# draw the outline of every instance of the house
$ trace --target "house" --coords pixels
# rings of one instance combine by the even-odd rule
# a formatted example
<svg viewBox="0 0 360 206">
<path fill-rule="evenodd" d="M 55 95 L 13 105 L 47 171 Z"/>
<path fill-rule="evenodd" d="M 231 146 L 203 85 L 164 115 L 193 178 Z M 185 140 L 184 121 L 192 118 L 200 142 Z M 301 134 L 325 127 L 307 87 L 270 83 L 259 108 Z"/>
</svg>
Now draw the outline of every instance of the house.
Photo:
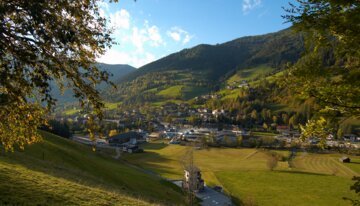
<svg viewBox="0 0 360 206">
<path fill-rule="evenodd" d="M 130 142 L 133 144 L 136 144 L 137 140 L 142 140 L 143 138 L 143 136 L 136 132 L 131 131 L 131 132 L 124 133 L 120 134 L 110 137 L 107 139 L 110 146 L 120 146 L 125 143 Z"/>
<path fill-rule="evenodd" d="M 246 80 L 243 80 L 238 86 L 240 88 L 244 88 L 242 87 L 247 88 L 249 87 L 249 85 Z"/>
<path fill-rule="evenodd" d="M 204 180 L 202 179 L 200 170 L 197 167 L 193 166 L 191 167 L 187 167 L 184 171 L 184 180 L 182 183 L 183 190 L 184 189 L 191 190 L 196 192 L 204 190 Z"/>
<path fill-rule="evenodd" d="M 350 161 L 351 161 L 349 157 L 344 156 L 340 158 L 339 157 L 339 161 L 343 163 L 350 163 Z"/>
<path fill-rule="evenodd" d="M 344 140 L 347 141 L 355 142 L 357 139 L 355 134 L 345 134 L 343 137 Z"/>
<path fill-rule="evenodd" d="M 290 127 L 286 125 L 278 125 L 280 126 L 276 126 L 276 131 L 280 133 L 281 135 L 286 136 L 288 136 L 286 137 L 290 136 Z"/>
<path fill-rule="evenodd" d="M 126 145 L 128 146 L 123 146 L 123 150 L 124 152 L 133 153 L 139 153 L 143 152 L 143 149 L 140 148 L 136 145 Z"/>
</svg>

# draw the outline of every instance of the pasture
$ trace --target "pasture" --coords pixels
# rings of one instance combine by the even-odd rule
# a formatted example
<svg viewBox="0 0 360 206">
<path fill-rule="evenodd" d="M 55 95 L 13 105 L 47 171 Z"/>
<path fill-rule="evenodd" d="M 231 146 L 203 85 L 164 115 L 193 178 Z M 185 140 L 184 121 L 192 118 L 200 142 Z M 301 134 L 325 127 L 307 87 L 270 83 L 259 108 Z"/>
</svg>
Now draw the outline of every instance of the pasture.
<svg viewBox="0 0 360 206">
<path fill-rule="evenodd" d="M 163 180 L 156 176 L 147 174 L 140 170 L 119 160 L 115 160 L 103 151 L 93 152 L 91 148 L 51 134 L 46 132 L 42 132 L 44 139 L 42 142 L 26 147 L 24 151 L 16 151 L 13 153 L 0 152 L 0 205 L 29 205 L 27 204 L 39 205 L 145 205 L 161 203 L 167 205 L 183 203 L 183 194 L 177 187 Z"/>
<path fill-rule="evenodd" d="M 356 197 L 355 193 L 350 191 L 350 187 L 353 183 L 351 179 L 352 175 L 359 175 L 360 158 L 352 157 L 354 163 L 344 164 L 337 161 L 341 154 L 311 154 L 303 152 L 298 153 L 290 165 L 287 161 L 279 161 L 276 168 L 272 171 L 268 168 L 267 163 L 269 159 L 269 151 L 257 149 L 215 148 L 194 150 L 194 164 L 201 169 L 203 177 L 207 185 L 211 186 L 218 185 L 222 186 L 227 193 L 232 196 L 237 203 L 255 202 L 260 205 L 350 205 L 349 202 L 343 200 L 342 197 Z M 154 171 L 164 177 L 172 179 L 182 179 L 184 160 L 189 147 L 177 145 L 170 145 L 163 143 L 149 143 L 144 145 L 145 153 L 139 154 L 124 155 L 125 159 L 130 162 L 146 169 Z M 272 151 L 283 157 L 282 159 L 286 160 L 291 153 L 288 151 Z"/>
</svg>

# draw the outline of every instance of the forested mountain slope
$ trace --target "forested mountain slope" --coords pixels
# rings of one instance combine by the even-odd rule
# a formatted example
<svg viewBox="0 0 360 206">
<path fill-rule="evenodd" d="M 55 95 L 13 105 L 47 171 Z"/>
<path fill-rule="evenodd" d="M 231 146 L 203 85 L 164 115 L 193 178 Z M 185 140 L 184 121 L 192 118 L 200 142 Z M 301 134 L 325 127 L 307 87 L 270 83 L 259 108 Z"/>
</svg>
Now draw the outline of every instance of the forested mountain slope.
<svg viewBox="0 0 360 206">
<path fill-rule="evenodd" d="M 256 36 L 251 36 L 239 38 L 222 44 L 212 45 L 199 45 L 192 48 L 183 50 L 146 65 L 120 79 L 117 83 L 119 89 L 115 92 L 108 92 L 107 98 L 113 101 L 123 101 L 131 103 L 148 102 L 163 100 L 168 98 L 160 94 L 165 90 L 176 86 L 181 89 L 175 99 L 184 100 L 191 98 L 197 95 L 207 93 L 218 89 L 225 80 L 236 72 L 244 69 L 255 68 L 262 66 L 270 68 L 269 72 L 280 70 L 289 62 L 295 62 L 300 56 L 304 49 L 303 36 L 293 33 L 290 28 L 279 32 Z"/>
<path fill-rule="evenodd" d="M 97 63 L 98 68 L 99 67 L 101 71 L 105 71 L 109 73 L 110 74 L 109 79 L 110 81 L 115 82 L 124 76 L 136 70 L 137 69 L 129 65 L 119 64 L 113 64 Z M 76 101 L 76 97 L 75 99 L 73 96 L 72 90 L 66 89 L 62 95 L 58 87 L 55 82 L 51 82 L 52 86 L 52 92 L 54 96 L 60 103 Z M 105 83 L 102 83 L 96 87 L 99 89 L 103 89 L 109 86 L 109 85 Z"/>
</svg>

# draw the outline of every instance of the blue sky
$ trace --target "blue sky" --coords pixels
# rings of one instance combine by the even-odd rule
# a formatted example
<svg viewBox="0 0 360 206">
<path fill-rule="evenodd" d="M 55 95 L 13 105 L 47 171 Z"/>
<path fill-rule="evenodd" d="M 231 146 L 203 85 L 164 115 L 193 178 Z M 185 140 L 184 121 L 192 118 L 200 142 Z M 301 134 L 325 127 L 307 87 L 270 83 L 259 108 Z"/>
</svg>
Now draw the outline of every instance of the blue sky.
<svg viewBox="0 0 360 206">
<path fill-rule="evenodd" d="M 113 37 L 118 44 L 109 49 L 104 56 L 100 57 L 97 61 L 112 64 L 128 64 L 137 67 L 139 67 L 172 53 L 201 44 L 214 44 L 226 42 L 243 36 L 263 34 L 280 30 L 289 27 L 289 24 L 285 24 L 281 16 L 284 12 L 281 6 L 287 6 L 290 0 L 175 0 L 127 0 L 119 0 L 119 3 L 109 3 L 105 0 L 101 5 L 101 14 L 109 19 L 109 26 L 114 29 Z"/>
</svg>

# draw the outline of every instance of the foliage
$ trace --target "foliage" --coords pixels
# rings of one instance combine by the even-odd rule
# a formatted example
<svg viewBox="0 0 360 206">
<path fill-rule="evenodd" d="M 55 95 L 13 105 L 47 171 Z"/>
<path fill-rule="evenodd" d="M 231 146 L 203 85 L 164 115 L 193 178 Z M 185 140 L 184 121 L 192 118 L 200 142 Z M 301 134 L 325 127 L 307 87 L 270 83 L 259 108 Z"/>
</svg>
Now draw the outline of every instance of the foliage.
<svg viewBox="0 0 360 206">
<path fill-rule="evenodd" d="M 110 130 L 108 136 L 110 137 L 114 136 L 118 134 L 117 130 L 113 129 L 114 130 Z"/>
<path fill-rule="evenodd" d="M 359 198 L 360 196 L 360 177 L 358 176 L 354 176 L 352 180 L 353 180 L 355 181 L 354 186 L 353 184 L 350 188 L 350 190 L 353 190 L 358 196 Z M 353 206 L 359 206 L 360 204 L 360 199 L 358 198 L 359 199 L 354 199 L 346 197 L 345 197 L 342 199 L 347 200 L 351 202 Z"/>
<path fill-rule="evenodd" d="M 337 111 L 347 117 L 360 115 L 360 80 L 360 44 L 360 26 L 358 23 L 360 20 L 360 2 L 356 0 L 343 1 L 323 0 L 298 0 L 296 5 L 291 3 L 289 8 L 285 9 L 288 13 L 283 17 L 288 21 L 294 24 L 295 29 L 305 35 L 305 39 L 307 43 L 307 52 L 290 70 L 289 80 L 300 95 L 304 98 L 314 97 L 325 110 L 332 111 Z"/>
<path fill-rule="evenodd" d="M 71 137 L 71 133 L 70 128 L 67 122 L 65 121 L 60 121 L 62 122 L 55 120 L 49 120 L 48 122 L 48 126 L 45 126 L 41 127 L 41 129 L 52 133 L 58 135 L 62 137 L 69 138 Z"/>
<path fill-rule="evenodd" d="M 0 113 L 1 120 L 0 123 L 0 142 L 6 151 L 13 151 L 15 145 L 24 150 L 24 145 L 31 144 L 37 142 L 41 140 L 41 136 L 37 132 L 38 126 L 47 122 L 43 119 L 44 115 L 43 109 L 37 104 L 29 104 L 24 102 L 20 104 L 16 103 L 8 103 L 11 105 L 1 106 Z M 13 108 L 16 107 L 16 109 Z"/>
<path fill-rule="evenodd" d="M 267 161 L 267 165 L 269 169 L 269 170 L 273 171 L 276 167 L 278 163 L 278 158 L 277 154 L 275 154 L 271 152 L 269 152 L 269 156 Z"/>
<path fill-rule="evenodd" d="M 267 74 L 272 71 L 283 68 L 287 62 L 294 62 L 298 59 L 303 48 L 303 44 L 301 35 L 295 35 L 288 30 L 284 30 L 279 32 L 265 35 L 250 37 L 245 37 L 217 45 L 200 45 L 190 49 L 186 49 L 168 56 L 146 65 L 131 73 L 123 78 L 117 83 L 118 91 L 114 93 L 109 93 L 108 96 L 113 100 L 125 100 L 125 104 L 142 104 L 146 102 L 158 101 L 164 99 L 175 98 L 183 100 L 187 100 L 197 95 L 207 94 L 212 91 L 217 91 L 227 78 L 239 70 L 239 74 L 252 73 L 250 70 L 257 70 L 256 74 Z M 163 91 L 165 97 L 160 96 L 157 91 Z M 173 92 L 175 97 L 167 96 Z M 173 91 L 165 90 L 169 88 L 175 89 Z M 181 97 L 178 96 L 181 86 Z M 275 52 L 272 48 L 278 48 Z M 258 76 L 250 74 L 254 77 Z"/>
<path fill-rule="evenodd" d="M 308 120 L 308 121 L 305 126 L 300 125 L 301 133 L 301 137 L 300 137 L 303 141 L 308 138 L 316 138 L 320 139 L 320 146 L 324 147 L 326 138 L 331 134 L 331 130 L 329 129 L 327 125 L 327 121 L 322 117 L 321 117 L 317 120 Z"/>
<path fill-rule="evenodd" d="M 72 88 L 75 97 L 79 99 L 81 105 L 92 111 L 96 115 L 101 118 L 103 104 L 100 99 L 99 93 L 93 86 L 108 79 L 108 72 L 100 71 L 94 64 L 96 58 L 105 52 L 105 49 L 113 43 L 110 37 L 111 31 L 107 28 L 106 19 L 99 14 L 98 0 L 60 1 L 53 0 L 45 1 L 2 0 L 0 4 L 0 16 L 3 21 L 0 27 L 0 115 L 1 141 L 6 150 L 10 150 L 17 144 L 21 149 L 25 145 L 39 140 L 39 136 L 36 132 L 36 127 L 43 123 L 44 113 L 52 109 L 56 101 L 51 94 L 51 88 L 50 81 L 56 81 L 60 88 L 68 87 Z M 31 112 L 31 120 L 28 119 Z"/>
</svg>

